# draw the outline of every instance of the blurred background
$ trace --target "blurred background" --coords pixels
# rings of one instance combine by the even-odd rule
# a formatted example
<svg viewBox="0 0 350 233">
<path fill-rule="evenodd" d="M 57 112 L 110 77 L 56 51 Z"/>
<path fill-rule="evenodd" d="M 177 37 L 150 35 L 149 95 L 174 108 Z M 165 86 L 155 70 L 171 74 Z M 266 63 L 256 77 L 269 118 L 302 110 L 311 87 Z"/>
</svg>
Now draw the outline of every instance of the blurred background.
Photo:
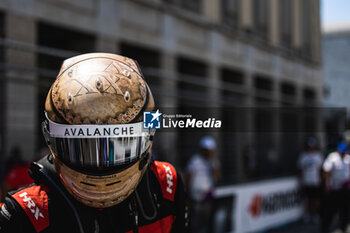
<svg viewBox="0 0 350 233">
<path fill-rule="evenodd" d="M 218 196 L 228 199 L 232 205 L 223 216 L 228 214 L 232 217 L 225 231 L 239 231 L 235 201 L 240 195 L 234 193 L 237 187 L 258 181 L 264 191 L 264 181 L 270 182 L 279 179 L 288 179 L 296 184 L 298 171 L 297 161 L 304 148 L 306 138 L 313 137 L 317 142 L 317 149 L 325 156 L 336 147 L 339 141 L 343 140 L 349 117 L 346 112 L 350 107 L 350 78 L 350 18 L 346 19 L 350 4 L 344 0 L 135 0 L 0 0 L 0 175 L 4 178 L 9 171 L 13 154 L 20 155 L 22 163 L 36 159 L 46 153 L 46 146 L 41 133 L 41 123 L 44 119 L 44 102 L 50 86 L 53 82 L 64 59 L 86 52 L 106 52 L 122 54 L 137 60 L 152 90 L 159 108 L 171 108 L 178 113 L 190 113 L 192 107 L 203 107 L 217 117 L 233 124 L 224 126 L 234 129 L 238 124 L 241 130 L 235 132 L 228 130 L 211 134 L 217 144 L 215 152 L 220 165 L 221 177 L 217 182 Z M 186 167 L 192 155 L 198 151 L 201 133 L 161 132 L 155 137 L 154 156 L 158 159 L 170 161 L 181 171 L 186 172 Z M 293 217 L 262 224 L 260 229 L 267 229 L 301 217 L 300 204 Z M 303 109 L 327 109 L 318 114 L 304 114 Z M 270 111 L 277 108 L 296 109 L 295 111 L 278 112 Z M 233 108 L 248 109 L 248 113 L 234 113 Z M 246 231 L 259 230 L 253 227 Z"/>
</svg>

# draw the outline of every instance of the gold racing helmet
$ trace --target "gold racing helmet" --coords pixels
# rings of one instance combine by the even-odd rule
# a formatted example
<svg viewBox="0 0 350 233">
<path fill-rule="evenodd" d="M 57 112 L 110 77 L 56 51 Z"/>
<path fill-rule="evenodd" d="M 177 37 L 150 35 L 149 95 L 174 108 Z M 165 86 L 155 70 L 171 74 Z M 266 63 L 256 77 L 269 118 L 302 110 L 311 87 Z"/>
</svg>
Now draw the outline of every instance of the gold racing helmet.
<svg viewBox="0 0 350 233">
<path fill-rule="evenodd" d="M 136 188 L 146 170 L 150 160 L 150 151 L 155 130 L 143 129 L 143 111 L 151 111 L 155 108 L 152 94 L 136 62 L 129 58 L 119 55 L 104 53 L 91 53 L 73 57 L 64 61 L 59 73 L 46 98 L 45 109 L 46 118 L 42 126 L 44 135 L 53 157 L 53 162 L 61 181 L 70 194 L 85 205 L 97 208 L 105 208 L 118 204 L 127 198 Z"/>
</svg>

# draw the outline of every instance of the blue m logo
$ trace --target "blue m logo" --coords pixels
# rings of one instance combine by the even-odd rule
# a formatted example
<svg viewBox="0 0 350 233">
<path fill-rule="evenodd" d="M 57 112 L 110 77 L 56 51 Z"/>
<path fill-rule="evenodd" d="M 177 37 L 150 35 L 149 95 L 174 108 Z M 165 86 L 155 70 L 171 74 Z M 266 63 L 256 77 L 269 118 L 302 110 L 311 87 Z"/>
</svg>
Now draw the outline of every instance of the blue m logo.
<svg viewBox="0 0 350 233">
<path fill-rule="evenodd" d="M 162 113 L 159 113 L 159 110 L 155 111 L 149 112 L 144 112 L 143 119 L 143 127 L 146 129 L 160 129 L 161 125 L 161 117 Z"/>
</svg>

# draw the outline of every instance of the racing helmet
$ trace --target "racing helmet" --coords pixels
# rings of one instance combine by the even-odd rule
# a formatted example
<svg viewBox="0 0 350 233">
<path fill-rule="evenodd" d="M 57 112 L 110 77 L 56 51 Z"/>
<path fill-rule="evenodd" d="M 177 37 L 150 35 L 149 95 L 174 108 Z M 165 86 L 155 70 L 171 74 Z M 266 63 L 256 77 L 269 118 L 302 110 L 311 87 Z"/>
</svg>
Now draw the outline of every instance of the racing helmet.
<svg viewBox="0 0 350 233">
<path fill-rule="evenodd" d="M 150 152 L 155 129 L 143 129 L 143 112 L 154 110 L 154 100 L 151 92 L 136 62 L 129 58 L 119 55 L 104 53 L 91 53 L 73 57 L 64 61 L 57 77 L 50 89 L 45 102 L 45 113 L 46 119 L 42 125 L 44 136 L 52 155 L 55 168 L 63 185 L 74 198 L 86 205 L 97 208 L 105 208 L 118 204 L 127 198 L 136 188 L 146 170 L 150 160 Z"/>
</svg>

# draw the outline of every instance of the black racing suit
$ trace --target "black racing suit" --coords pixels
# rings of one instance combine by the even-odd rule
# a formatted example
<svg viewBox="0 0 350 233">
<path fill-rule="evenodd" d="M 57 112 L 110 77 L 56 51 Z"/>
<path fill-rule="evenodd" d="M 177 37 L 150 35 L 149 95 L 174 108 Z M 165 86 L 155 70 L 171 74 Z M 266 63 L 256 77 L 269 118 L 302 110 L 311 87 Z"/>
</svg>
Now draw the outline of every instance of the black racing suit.
<svg viewBox="0 0 350 233">
<path fill-rule="evenodd" d="M 89 207 L 75 200 L 65 189 L 61 183 L 53 165 L 50 154 L 37 163 L 33 163 L 30 169 L 30 173 L 35 182 L 32 186 L 39 185 L 47 190 L 49 226 L 41 231 L 43 233 L 100 233 L 135 232 L 146 233 L 150 232 L 159 233 L 173 232 L 187 232 L 187 216 L 185 202 L 185 195 L 182 181 L 180 176 L 178 176 L 174 201 L 163 198 L 161 186 L 159 180 L 149 166 L 135 192 L 125 200 L 119 204 L 108 208 L 100 209 Z M 32 213 L 26 213 L 14 198 L 15 193 L 26 191 L 22 189 L 9 193 L 5 201 L 0 209 L 0 233 L 33 233 L 37 232 L 28 216 Z M 39 213 L 43 217 L 39 211 L 35 212 L 35 208 L 32 209 L 33 215 L 40 219 Z M 173 219 L 170 221 L 162 221 L 165 220 Z M 23 199 L 27 197 L 22 195 Z"/>
</svg>

